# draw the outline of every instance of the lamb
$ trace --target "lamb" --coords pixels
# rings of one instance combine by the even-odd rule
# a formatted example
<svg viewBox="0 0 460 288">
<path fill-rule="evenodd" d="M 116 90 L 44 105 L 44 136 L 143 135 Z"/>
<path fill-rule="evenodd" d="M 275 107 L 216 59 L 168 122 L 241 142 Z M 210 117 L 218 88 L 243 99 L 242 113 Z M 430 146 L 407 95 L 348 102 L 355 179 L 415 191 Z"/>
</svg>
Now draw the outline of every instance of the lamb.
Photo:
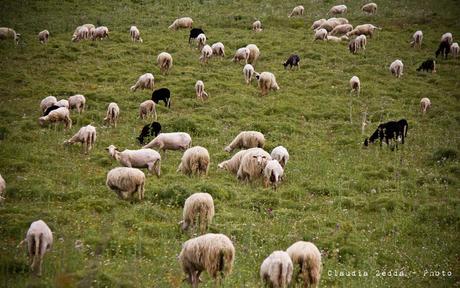
<svg viewBox="0 0 460 288">
<path fill-rule="evenodd" d="M 460 52 L 460 48 L 458 43 L 456 42 L 452 44 L 451 44 L 450 48 L 450 52 L 452 53 L 453 58 L 457 58 L 459 56 Z"/>
<path fill-rule="evenodd" d="M 137 138 L 140 144 L 143 145 L 144 143 L 144 138 L 151 136 L 155 136 L 154 137 L 158 136 L 161 131 L 162 128 L 160 123 L 158 122 L 153 122 L 150 124 L 148 124 L 143 127 L 140 134 Z"/>
<path fill-rule="evenodd" d="M 159 149 L 164 151 L 169 150 L 185 150 L 190 147 L 192 140 L 189 134 L 182 132 L 176 132 L 172 133 L 161 133 L 150 142 L 146 145 L 142 147 L 145 148 L 159 147 Z"/>
<path fill-rule="evenodd" d="M 349 44 L 348 45 L 349 50 L 352 54 L 356 54 L 359 50 L 359 45 L 355 37 L 355 39 L 350 40 Z"/>
<path fill-rule="evenodd" d="M 104 121 L 109 123 L 109 125 L 114 125 L 115 129 L 116 128 L 119 115 L 120 111 L 119 107 L 116 102 L 111 102 L 108 106 L 106 116 L 104 119 Z"/>
<path fill-rule="evenodd" d="M 52 96 L 48 96 L 41 100 L 40 107 L 42 111 L 43 112 L 44 112 L 50 107 L 54 105 L 57 101 L 56 97 Z"/>
<path fill-rule="evenodd" d="M 152 100 L 157 104 L 160 102 L 158 101 L 162 101 L 165 103 L 165 107 L 166 107 L 170 108 L 171 100 L 170 94 L 170 90 L 166 88 L 162 88 L 155 90 L 152 94 L 151 100 Z"/>
<path fill-rule="evenodd" d="M 82 112 L 84 112 L 86 102 L 86 98 L 82 95 L 81 94 L 78 94 L 71 96 L 68 98 L 69 106 L 70 109 L 76 108 L 76 109 L 79 114 Z"/>
<path fill-rule="evenodd" d="M 317 40 L 326 40 L 327 38 L 328 31 L 326 29 L 322 28 L 317 30 L 316 29 L 314 38 L 315 42 Z"/>
<path fill-rule="evenodd" d="M 284 169 L 283 168 L 277 160 L 268 160 L 263 172 L 264 178 L 264 187 L 267 188 L 271 182 L 273 188 L 276 189 L 278 183 L 282 181 L 284 173 Z"/>
<path fill-rule="evenodd" d="M 397 59 L 398 60 L 393 61 L 390 66 L 390 71 L 392 74 L 398 78 L 400 78 L 403 74 L 403 64 L 401 60 Z"/>
<path fill-rule="evenodd" d="M 231 159 L 227 160 L 224 161 L 218 164 L 218 168 L 229 171 L 231 173 L 235 175 L 237 174 L 241 161 L 241 160 L 244 155 L 248 150 L 241 150 L 234 155 L 233 155 Z"/>
<path fill-rule="evenodd" d="M 422 44 L 423 38 L 423 32 L 420 30 L 419 30 L 415 32 L 412 37 L 412 41 L 410 43 L 411 47 L 416 47 L 417 45 L 420 49 Z"/>
<path fill-rule="evenodd" d="M 169 53 L 165 52 L 161 52 L 158 56 L 157 58 L 157 62 L 160 68 L 160 72 L 166 74 L 172 68 L 173 64 L 173 59 L 171 55 Z M 153 89 L 153 79 L 152 81 L 152 91 Z"/>
<path fill-rule="evenodd" d="M 153 114 L 154 115 L 154 119 L 157 120 L 157 118 L 156 105 L 154 101 L 150 100 L 145 100 L 147 101 L 142 102 L 139 107 L 139 112 L 140 118 L 144 120 L 149 114 Z"/>
<path fill-rule="evenodd" d="M 250 54 L 250 50 L 246 47 L 242 47 L 237 50 L 232 60 L 234 62 L 240 62 L 241 60 L 245 60 L 245 63 L 248 64 L 248 59 Z"/>
<path fill-rule="evenodd" d="M 448 41 L 444 41 L 440 42 L 439 46 L 436 52 L 435 51 L 436 59 L 439 55 L 439 54 L 443 55 L 446 60 L 447 58 L 447 57 L 450 52 L 450 43 L 449 45 Z"/>
<path fill-rule="evenodd" d="M 192 28 L 193 22 L 192 18 L 188 17 L 184 17 L 174 20 L 174 22 L 167 28 L 170 29 L 171 29 L 175 31 L 179 29 L 180 28 Z"/>
<path fill-rule="evenodd" d="M 93 33 L 92 32 L 91 39 L 93 40 L 97 40 L 97 39 L 101 40 L 105 38 L 109 38 L 109 31 L 107 27 L 105 26 L 101 26 L 96 28 L 95 29 Z"/>
<path fill-rule="evenodd" d="M 353 76 L 350 80 L 349 82 L 351 90 L 350 93 L 355 92 L 356 92 L 359 97 L 360 89 L 360 80 L 357 76 Z"/>
<path fill-rule="evenodd" d="M 255 44 L 249 44 L 245 47 L 249 49 L 249 55 L 247 59 L 247 63 L 253 64 L 254 63 L 255 63 L 260 55 L 260 52 L 258 48 Z"/>
<path fill-rule="evenodd" d="M 225 57 L 225 48 L 223 44 L 224 43 L 218 42 L 211 45 L 213 55 Z"/>
<path fill-rule="evenodd" d="M 369 3 L 364 5 L 363 5 L 361 9 L 364 12 L 368 14 L 374 15 L 375 13 L 376 15 L 377 9 L 377 4 L 375 3 Z"/>
<path fill-rule="evenodd" d="M 403 145 L 406 136 L 407 138 L 408 124 L 405 119 L 402 119 L 398 121 L 391 121 L 384 123 L 380 124 L 373 134 L 369 138 L 365 138 L 364 145 L 366 148 L 368 145 L 374 143 L 378 138 L 380 141 L 380 147 L 384 141 L 388 145 L 390 145 L 389 141 L 394 141 L 397 149 L 397 144 L 399 139 Z"/>
<path fill-rule="evenodd" d="M 108 172 L 106 182 L 106 186 L 112 190 L 117 194 L 119 198 L 125 200 L 133 197 L 136 192 L 138 193 L 138 199 L 141 200 L 144 198 L 145 174 L 140 170 L 135 168 L 125 167 L 118 167 L 113 169 Z"/>
<path fill-rule="evenodd" d="M 440 42 L 446 42 L 450 45 L 452 44 L 453 40 L 453 38 L 452 33 L 448 32 L 446 33 L 444 33 L 441 38 Z"/>
<path fill-rule="evenodd" d="M 16 45 L 18 45 L 20 38 L 21 34 L 17 33 L 16 32 L 16 31 L 10 28 L 4 27 L 0 27 L 0 40 L 4 40 L 10 38 L 12 38 Z"/>
<path fill-rule="evenodd" d="M 237 174 L 237 179 L 244 181 L 252 181 L 257 179 L 261 177 L 264 170 L 268 161 L 271 160 L 271 156 L 267 152 L 260 148 L 254 148 L 249 150 L 242 156 L 240 165 Z"/>
<path fill-rule="evenodd" d="M 422 98 L 420 102 L 420 107 L 422 114 L 425 114 L 430 107 L 431 109 L 431 103 L 430 99 L 425 97 L 426 98 Z"/>
<path fill-rule="evenodd" d="M 239 149 L 244 148 L 242 149 L 255 148 L 253 147 L 263 148 L 265 144 L 265 139 L 263 134 L 257 131 L 242 131 L 235 137 L 229 145 L 224 148 L 224 151 L 229 152 L 231 152 L 235 149 Z"/>
<path fill-rule="evenodd" d="M 419 71 L 431 71 L 433 73 L 437 72 L 436 71 L 436 61 L 432 59 L 428 59 L 422 63 L 416 70 Z"/>
<path fill-rule="evenodd" d="M 20 244 L 27 242 L 29 260 L 29 264 L 31 268 L 32 272 L 36 273 L 38 277 L 42 275 L 42 265 L 44 256 L 46 252 L 51 250 L 53 243 L 53 235 L 50 229 L 46 223 L 42 220 L 37 220 L 39 221 L 32 222 L 26 234 L 26 237 Z"/>
<path fill-rule="evenodd" d="M 286 69 L 289 64 L 290 68 L 291 70 L 293 65 L 294 66 L 300 69 L 300 64 L 299 66 L 300 61 L 300 57 L 296 54 L 291 54 L 287 60 L 283 63 L 284 68 Z"/>
<path fill-rule="evenodd" d="M 92 145 L 94 145 L 96 141 L 96 129 L 95 127 L 91 125 L 86 125 L 88 126 L 81 127 L 79 131 L 68 140 L 64 142 L 64 145 L 68 145 L 73 144 L 78 142 L 82 143 L 82 147 L 84 150 L 86 155 L 92 149 Z"/>
<path fill-rule="evenodd" d="M 230 239 L 223 234 L 217 234 L 209 233 L 186 241 L 182 246 L 182 251 L 180 252 L 179 259 L 182 269 L 187 275 L 187 280 L 194 288 L 198 287 L 200 280 L 200 275 L 204 269 L 206 270 L 210 277 L 219 282 L 219 277 L 223 278 L 229 275 L 232 271 L 235 255 L 235 249 Z"/>
<path fill-rule="evenodd" d="M 328 20 L 325 19 L 324 18 L 314 21 L 311 27 L 312 30 L 316 30 L 317 29 Z"/>
<path fill-rule="evenodd" d="M 304 7 L 301 5 L 294 7 L 290 14 L 288 16 L 289 18 L 295 16 L 302 16 L 304 13 Z"/>
<path fill-rule="evenodd" d="M 135 85 L 131 86 L 130 90 L 134 92 L 139 88 L 143 90 L 145 89 L 149 89 L 153 90 L 154 86 L 154 78 L 153 74 L 149 73 L 145 73 L 138 78 L 138 80 Z"/>
<path fill-rule="evenodd" d="M 328 14 L 332 15 L 343 14 L 347 12 L 347 6 L 345 5 L 336 5 L 331 8 L 327 14 L 330 15 Z"/>
<path fill-rule="evenodd" d="M 140 38 L 140 33 L 139 29 L 135 26 L 131 26 L 130 29 L 130 34 L 132 42 L 138 42 L 143 43 L 143 41 L 141 37 Z"/>
<path fill-rule="evenodd" d="M 58 101 L 52 106 L 65 107 L 69 109 L 70 107 L 69 101 L 65 99 L 62 99 Z"/>
<path fill-rule="evenodd" d="M 194 28 L 190 30 L 189 39 L 189 44 L 191 43 L 191 39 L 196 39 L 198 35 L 202 34 L 206 34 L 205 33 L 202 29 L 198 28 Z"/>
<path fill-rule="evenodd" d="M 199 49 L 201 52 L 201 50 L 204 46 L 205 44 L 206 46 L 206 35 L 202 33 L 203 34 L 199 34 L 196 39 L 198 51 Z"/>
<path fill-rule="evenodd" d="M 197 98 L 202 100 L 203 102 L 205 97 L 207 99 L 208 99 L 208 95 L 206 91 L 205 93 L 204 86 L 204 84 L 202 80 L 198 80 L 195 85 L 196 94 Z"/>
<path fill-rule="evenodd" d="M 87 39 L 91 32 L 90 32 L 89 28 L 88 28 L 84 26 L 78 26 L 75 31 L 72 37 L 72 42 L 77 42 L 84 39 Z"/>
<path fill-rule="evenodd" d="M 212 57 L 213 52 L 212 48 L 208 45 L 206 44 L 201 50 L 201 57 L 200 55 L 199 60 L 203 63 L 207 63 L 208 59 Z"/>
<path fill-rule="evenodd" d="M 258 81 L 258 85 L 261 90 L 261 94 L 264 95 L 268 94 L 269 90 L 273 90 L 275 91 L 280 89 L 276 81 L 276 79 L 273 73 L 269 72 L 263 72 L 258 75 L 259 74 L 256 74 L 256 78 Z"/>
<path fill-rule="evenodd" d="M 42 126 L 49 122 L 52 123 L 59 122 L 63 122 L 65 125 L 65 129 L 70 129 L 72 126 L 72 121 L 70 118 L 70 113 L 68 108 L 62 107 L 58 108 L 58 109 L 51 111 L 48 115 L 40 117 L 38 120 L 40 125 Z"/>
<path fill-rule="evenodd" d="M 371 24 L 362 24 L 364 25 L 359 25 L 357 26 L 351 31 L 346 34 L 349 37 L 355 35 L 365 35 L 370 37 L 371 39 L 373 35 L 375 30 L 377 29 L 381 30 L 382 29 L 378 27 Z"/>
<path fill-rule="evenodd" d="M 111 157 L 112 157 L 124 167 L 147 168 L 150 173 L 155 175 L 160 176 L 161 162 L 161 158 L 160 154 L 156 151 L 152 149 L 146 148 L 135 150 L 130 150 L 126 149 L 121 152 L 113 144 L 106 148 Z"/>
<path fill-rule="evenodd" d="M 260 32 L 262 31 L 262 27 L 260 26 L 262 26 L 261 21 L 257 20 L 258 21 L 253 22 L 252 26 L 252 30 L 255 32 Z"/>
<path fill-rule="evenodd" d="M 194 193 L 186 199 L 183 210 L 183 220 L 179 223 L 181 226 L 181 228 L 184 232 L 190 228 L 192 229 L 196 224 L 194 223 L 199 221 L 200 233 L 204 234 L 211 223 L 215 212 L 213 199 L 211 195 L 207 193 Z M 199 216 L 199 220 L 197 219 Z"/>
<path fill-rule="evenodd" d="M 320 279 L 322 267 L 321 266 L 321 254 L 317 247 L 313 243 L 309 242 L 302 241 L 298 241 L 291 245 L 286 251 L 289 255 L 294 265 L 299 265 L 299 274 L 298 274 L 303 281 L 305 287 L 318 287 Z"/>
<path fill-rule="evenodd" d="M 202 174 L 207 175 L 210 161 L 210 157 L 207 149 L 203 147 L 199 146 L 195 146 L 186 150 L 181 158 L 181 162 L 176 172 L 181 172 L 187 175 L 191 175 L 194 174 L 198 176 Z"/>
<path fill-rule="evenodd" d="M 5 192 L 6 188 L 6 182 L 0 174 L 0 203 L 4 201 L 2 200 L 6 200 L 5 199 L 3 196 Z"/>
<path fill-rule="evenodd" d="M 260 273 L 261 281 L 273 288 L 287 288 L 291 282 L 293 271 L 293 265 L 292 261 L 290 257 L 286 252 L 282 251 L 274 251 L 265 259 L 261 265 L 260 269 Z"/>
<path fill-rule="evenodd" d="M 271 155 L 271 158 L 278 161 L 283 169 L 285 169 L 286 166 L 289 159 L 289 154 L 286 148 L 282 146 L 276 146 L 272 151 L 270 155 Z"/>
<path fill-rule="evenodd" d="M 41 44 L 45 44 L 47 43 L 49 38 L 49 34 L 50 34 L 48 30 L 44 30 L 40 32 L 39 31 L 38 38 L 38 39 Z"/>
<path fill-rule="evenodd" d="M 243 69 L 243 73 L 245 80 L 246 84 L 250 84 L 252 81 L 253 76 L 255 72 L 254 67 L 250 64 L 246 64 Z"/>
<path fill-rule="evenodd" d="M 338 35 L 340 36 L 345 34 L 353 30 L 353 26 L 350 24 L 341 24 L 334 27 L 334 29 L 328 34 L 332 36 L 336 36 Z"/>
</svg>

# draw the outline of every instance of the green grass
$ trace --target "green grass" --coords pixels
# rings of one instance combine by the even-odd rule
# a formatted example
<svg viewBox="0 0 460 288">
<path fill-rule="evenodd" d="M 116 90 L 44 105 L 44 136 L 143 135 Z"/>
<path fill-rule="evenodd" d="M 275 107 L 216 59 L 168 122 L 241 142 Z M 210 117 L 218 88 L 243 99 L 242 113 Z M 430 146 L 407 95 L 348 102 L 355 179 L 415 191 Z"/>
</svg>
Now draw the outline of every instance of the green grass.
<svg viewBox="0 0 460 288">
<path fill-rule="evenodd" d="M 322 287 L 453 287 L 460 282 L 459 247 L 460 214 L 459 179 L 459 59 L 438 60 L 438 73 L 432 75 L 414 71 L 420 63 L 433 55 L 441 35 L 449 30 L 456 38 L 460 34 L 458 2 L 454 1 L 380 1 L 377 17 L 364 16 L 360 11 L 361 1 L 347 2 L 351 24 L 373 23 L 383 28 L 368 44 L 366 51 L 357 55 L 349 53 L 345 43 L 314 42 L 310 26 L 314 20 L 323 17 L 335 1 L 311 1 L 304 3 L 306 14 L 303 18 L 286 18 L 296 1 L 154 1 L 127 1 L 4 1 L 0 3 L 0 25 L 13 28 L 24 37 L 18 48 L 10 41 L 0 41 L 0 172 L 7 182 L 6 200 L 0 207 L 0 287 L 187 287 L 176 257 L 189 236 L 180 232 L 178 226 L 184 201 L 188 195 L 200 191 L 211 193 L 215 199 L 216 215 L 209 231 L 227 234 L 236 245 L 236 259 L 233 272 L 225 281 L 225 287 L 260 287 L 258 267 L 273 250 L 285 249 L 297 240 L 313 241 L 323 253 Z M 103 149 L 111 144 L 128 149 L 139 148 L 135 138 L 145 123 L 137 118 L 139 103 L 151 97 L 148 91 L 131 93 L 128 88 L 146 71 L 155 74 L 155 88 L 168 87 L 172 93 L 172 110 L 159 105 L 157 112 L 164 131 L 182 131 L 190 133 L 194 144 L 206 147 L 210 152 L 212 164 L 207 178 L 186 177 L 175 172 L 181 156 L 180 152 L 169 152 L 162 164 L 162 177 L 147 177 L 145 200 L 139 203 L 122 202 L 105 185 L 106 172 L 118 165 Z M 217 164 L 231 156 L 222 149 L 242 130 L 258 130 L 265 134 L 267 152 L 279 145 L 287 147 L 291 156 L 286 172 L 286 180 L 276 192 L 259 184 L 241 185 L 232 175 L 217 169 Z M 64 98 L 77 93 L 86 95 L 88 109 L 81 115 L 72 112 L 73 126 L 71 130 L 38 127 L 39 101 L 49 94 Z M 39 219 L 46 221 L 54 233 L 55 245 L 44 261 L 44 275 L 39 279 L 30 276 L 25 250 L 15 247 L 24 237 L 30 223 Z M 360 130 L 361 112 L 368 106 L 370 124 L 364 134 L 370 135 L 380 122 L 404 118 L 410 123 L 407 143 L 395 151 L 376 145 L 368 150 L 360 149 L 364 138 Z M 280 90 L 262 98 L 256 86 L 243 84 L 242 65 L 229 62 L 235 50 L 252 42 L 260 48 L 261 56 L 255 67 L 258 72 L 271 71 L 276 75 Z M 187 44 L 188 30 L 170 31 L 166 28 L 178 16 L 189 16 L 206 31 L 210 43 L 221 41 L 225 44 L 227 57 L 222 60 L 212 59 L 208 65 L 200 65 L 198 51 Z M 64 149 L 62 143 L 82 126 L 91 123 L 97 127 L 98 141 L 90 155 L 83 155 L 78 145 Z M 109 26 L 111 37 L 106 41 L 71 43 L 70 39 L 75 27 L 85 23 Z M 102 122 L 107 104 L 116 101 L 122 110 L 117 129 L 105 127 Z M 362 96 L 353 98 L 353 124 L 349 122 L 349 78 L 359 75 L 362 85 Z M 172 54 L 175 63 L 170 75 L 161 75 L 155 58 L 163 50 Z M 301 71 L 285 71 L 281 63 L 292 53 L 300 54 Z M 204 104 L 195 100 L 194 83 L 203 79 L 210 97 Z M 394 59 L 400 59 L 405 63 L 403 79 L 392 78 L 387 68 Z M 425 33 L 422 50 L 408 48 L 409 37 L 419 28 Z M 134 22 L 140 29 L 144 44 L 130 43 L 128 30 Z M 334 271 L 367 271 L 369 277 L 335 277 L 327 274 Z M 423 118 L 419 111 L 419 100 L 429 96 L 434 106 Z M 52 32 L 48 45 L 39 45 L 35 35 L 44 28 Z M 409 277 L 376 277 L 382 271 L 406 271 Z M 451 277 L 423 277 L 424 271 L 451 271 Z M 263 32 L 255 34 L 249 29 L 256 18 L 262 20 Z M 81 252 L 73 248 L 76 239 L 85 243 Z M 205 273 L 201 287 L 213 287 Z"/>
</svg>

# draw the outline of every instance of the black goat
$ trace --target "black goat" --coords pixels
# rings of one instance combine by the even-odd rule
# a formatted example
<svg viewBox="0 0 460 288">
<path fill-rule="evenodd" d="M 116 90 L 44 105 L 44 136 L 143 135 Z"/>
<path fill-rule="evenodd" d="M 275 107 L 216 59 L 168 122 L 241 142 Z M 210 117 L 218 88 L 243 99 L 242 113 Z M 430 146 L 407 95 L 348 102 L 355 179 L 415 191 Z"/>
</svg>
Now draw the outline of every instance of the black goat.
<svg viewBox="0 0 460 288">
<path fill-rule="evenodd" d="M 420 67 L 415 70 L 419 71 L 431 71 L 432 73 L 436 72 L 436 61 L 432 59 L 429 59 L 425 61 L 420 65 Z"/>
<path fill-rule="evenodd" d="M 148 124 L 143 127 L 141 132 L 139 136 L 137 138 L 140 144 L 143 145 L 144 143 L 144 138 L 150 137 L 152 136 L 156 137 L 161 131 L 161 124 L 158 122 L 153 122 L 150 124 Z"/>
<path fill-rule="evenodd" d="M 300 60 L 300 57 L 298 55 L 294 54 L 293 54 L 291 55 L 290 55 L 286 62 L 283 63 L 284 68 L 286 69 L 289 64 L 290 68 L 291 70 L 292 68 L 292 66 L 297 66 L 295 67 L 300 68 L 299 64 Z"/>
<path fill-rule="evenodd" d="M 162 88 L 155 90 L 152 94 L 151 100 L 152 99 L 157 105 L 159 102 L 160 101 L 164 101 L 166 107 L 170 108 L 171 99 L 170 98 L 170 90 L 166 88 Z"/>
<path fill-rule="evenodd" d="M 59 108 L 61 108 L 61 106 L 53 105 L 49 107 L 48 107 L 43 114 L 43 116 L 47 116 L 50 112 Z"/>
<path fill-rule="evenodd" d="M 447 57 L 450 52 L 450 45 L 448 41 L 442 41 L 441 43 L 440 41 L 439 47 L 435 53 L 436 57 L 436 59 L 439 55 L 440 54 L 444 55 L 444 59 L 447 59 Z"/>
<path fill-rule="evenodd" d="M 389 145 L 389 141 L 394 140 L 397 149 L 397 143 L 400 137 L 401 139 L 401 143 L 404 144 L 404 140 L 407 136 L 408 124 L 405 119 L 402 119 L 398 121 L 391 121 L 384 123 L 380 124 L 374 133 L 369 137 L 371 138 L 366 138 L 364 142 L 364 146 L 368 146 L 370 143 L 374 143 L 378 138 L 380 141 L 380 146 L 382 146 L 382 141 Z"/>
<path fill-rule="evenodd" d="M 200 28 L 194 28 L 190 30 L 189 39 L 189 45 L 191 41 L 191 39 L 196 39 L 199 34 L 205 34 L 204 31 Z"/>
</svg>

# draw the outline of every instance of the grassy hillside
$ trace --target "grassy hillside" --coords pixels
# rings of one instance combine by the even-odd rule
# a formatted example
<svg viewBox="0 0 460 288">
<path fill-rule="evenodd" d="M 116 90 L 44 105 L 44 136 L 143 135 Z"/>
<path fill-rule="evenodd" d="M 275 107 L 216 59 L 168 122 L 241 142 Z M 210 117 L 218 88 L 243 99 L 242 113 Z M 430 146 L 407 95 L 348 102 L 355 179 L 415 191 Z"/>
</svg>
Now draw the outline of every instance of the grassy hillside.
<svg viewBox="0 0 460 288">
<path fill-rule="evenodd" d="M 24 37 L 17 48 L 9 41 L 0 41 L 0 173 L 7 182 L 6 200 L 0 207 L 0 287 L 187 287 L 176 257 L 189 236 L 179 231 L 183 203 L 190 194 L 201 191 L 211 193 L 215 200 L 216 215 L 209 231 L 229 235 L 237 248 L 233 273 L 224 281 L 225 287 L 260 287 L 258 269 L 264 258 L 275 250 L 285 249 L 297 240 L 313 241 L 323 253 L 322 287 L 450 287 L 460 284 L 459 232 L 460 228 L 459 163 L 460 59 L 438 60 L 438 73 L 430 74 L 414 71 L 420 63 L 433 56 L 442 33 L 450 31 L 456 37 L 460 36 L 458 1 L 380 1 L 377 16 L 365 16 L 359 11 L 362 1 L 347 1 L 348 18 L 353 25 L 371 23 L 383 28 L 369 42 L 366 50 L 356 55 L 349 54 L 346 43 L 314 42 L 310 26 L 313 21 L 324 16 L 334 1 L 302 1 L 306 12 L 305 17 L 288 19 L 287 15 L 298 1 L 162 1 L 116 1 L 0 1 L 0 26 L 13 28 Z M 162 177 L 147 177 L 145 201 L 132 203 L 121 201 L 104 185 L 107 172 L 118 165 L 103 148 L 113 144 L 121 148 L 136 149 L 140 147 L 135 139 L 145 122 L 138 119 L 138 104 L 150 97 L 150 91 L 130 92 L 129 87 L 146 71 L 155 74 L 155 88 L 168 87 L 173 95 L 171 109 L 158 105 L 159 120 L 165 132 L 184 131 L 192 135 L 193 144 L 207 147 L 212 162 L 208 178 L 187 177 L 175 172 L 183 153 L 169 152 L 162 162 Z M 260 183 L 241 184 L 230 174 L 217 168 L 218 163 L 231 157 L 223 149 L 241 130 L 258 130 L 265 134 L 267 152 L 279 145 L 286 146 L 292 156 L 286 170 L 286 181 L 275 191 L 263 188 Z M 81 116 L 72 111 L 73 126 L 71 130 L 38 127 L 39 101 L 49 95 L 64 98 L 77 93 L 87 97 L 87 110 Z M 43 276 L 39 279 L 30 276 L 25 249 L 16 248 L 32 221 L 43 219 L 54 232 L 55 243 L 52 251 L 45 256 Z M 255 43 L 262 51 L 255 71 L 271 71 L 276 75 L 280 90 L 262 98 L 256 85 L 244 85 L 242 65 L 230 62 L 236 48 Z M 194 27 L 203 27 L 211 43 L 222 41 L 226 48 L 226 59 L 213 59 L 206 65 L 199 64 L 199 51 L 187 44 L 188 30 L 170 31 L 166 29 L 174 19 L 183 15 L 194 18 Z M 409 123 L 408 139 L 396 152 L 375 145 L 369 149 L 362 149 L 362 141 L 382 122 L 406 118 Z M 65 147 L 61 144 L 82 126 L 90 123 L 97 127 L 97 145 L 89 155 L 82 154 L 79 146 Z M 70 39 L 75 27 L 85 23 L 108 26 L 111 40 L 72 43 Z M 108 102 L 116 101 L 122 110 L 117 129 L 104 126 L 102 121 Z M 155 58 L 163 50 L 172 54 L 175 63 L 170 75 L 161 75 Z M 362 95 L 352 97 L 352 124 L 349 118 L 349 79 L 354 75 L 360 76 Z M 300 71 L 286 71 L 281 64 L 292 52 L 301 55 Z M 202 79 L 211 98 L 203 103 L 195 100 L 194 83 Z M 403 78 L 395 79 L 388 71 L 389 63 L 400 58 L 405 64 Z M 420 28 L 424 34 L 423 49 L 410 49 L 408 43 L 412 34 Z M 145 43 L 131 43 L 128 31 L 135 22 Z M 423 118 L 419 110 L 419 100 L 428 96 L 434 105 Z M 44 28 L 52 32 L 48 45 L 39 45 L 35 35 Z M 371 122 L 362 136 L 361 131 L 361 114 L 367 108 Z M 369 273 L 367 277 L 336 277 L 333 271 Z M 254 19 L 262 20 L 263 32 L 256 34 L 249 30 Z M 406 277 L 378 277 L 379 272 L 404 272 Z M 425 272 L 452 272 L 451 276 L 431 276 Z M 202 287 L 213 287 L 208 275 L 204 274 Z M 76 239 L 85 243 L 81 252 L 73 247 Z"/>
</svg>

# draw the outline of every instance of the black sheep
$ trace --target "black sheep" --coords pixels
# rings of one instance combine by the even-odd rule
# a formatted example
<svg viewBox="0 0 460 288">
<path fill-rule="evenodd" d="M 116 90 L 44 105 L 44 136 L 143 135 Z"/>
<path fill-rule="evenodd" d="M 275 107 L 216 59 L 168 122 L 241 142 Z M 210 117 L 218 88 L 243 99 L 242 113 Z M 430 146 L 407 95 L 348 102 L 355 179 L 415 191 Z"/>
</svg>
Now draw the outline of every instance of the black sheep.
<svg viewBox="0 0 460 288">
<path fill-rule="evenodd" d="M 50 112 L 59 108 L 61 108 L 61 106 L 54 105 L 49 107 L 48 107 L 43 114 L 43 116 L 47 116 Z"/>
<path fill-rule="evenodd" d="M 196 39 L 199 34 L 205 34 L 204 31 L 200 28 L 194 28 L 190 30 L 189 39 L 189 45 L 191 41 L 191 39 Z"/>
<path fill-rule="evenodd" d="M 450 45 L 448 41 L 442 41 L 439 45 L 439 47 L 435 53 L 436 57 L 436 59 L 439 55 L 440 54 L 444 55 L 444 58 L 447 59 L 447 57 L 450 52 Z"/>
<path fill-rule="evenodd" d="M 158 122 L 153 122 L 150 124 L 148 124 L 143 127 L 141 132 L 139 136 L 137 138 L 140 144 L 143 145 L 144 143 L 144 138 L 146 138 L 152 136 L 156 137 L 161 131 L 161 124 Z"/>
<path fill-rule="evenodd" d="M 435 60 L 431 59 L 427 59 L 429 60 L 424 61 L 417 70 L 418 71 L 426 71 L 436 72 L 436 64 Z"/>
<path fill-rule="evenodd" d="M 152 94 L 151 100 L 153 100 L 157 105 L 159 102 L 160 101 L 164 101 L 166 107 L 170 108 L 171 99 L 170 98 L 170 90 L 166 88 L 162 88 L 155 90 Z"/>
<path fill-rule="evenodd" d="M 371 138 L 366 138 L 363 145 L 368 147 L 369 143 L 374 143 L 378 138 L 380 141 L 380 146 L 384 142 L 389 145 L 389 141 L 394 140 L 396 147 L 397 147 L 398 138 L 401 138 L 401 143 L 404 144 L 404 140 L 407 136 L 408 124 L 405 119 L 402 119 L 398 121 L 391 121 L 384 123 L 380 124 L 374 133 L 369 137 Z"/>
<path fill-rule="evenodd" d="M 301 68 L 299 67 L 300 57 L 298 55 L 294 54 L 292 54 L 287 60 L 287 61 L 283 63 L 284 68 L 286 69 L 289 64 L 290 68 L 291 70 L 292 68 L 292 66 L 296 66 L 297 68 Z"/>
</svg>

